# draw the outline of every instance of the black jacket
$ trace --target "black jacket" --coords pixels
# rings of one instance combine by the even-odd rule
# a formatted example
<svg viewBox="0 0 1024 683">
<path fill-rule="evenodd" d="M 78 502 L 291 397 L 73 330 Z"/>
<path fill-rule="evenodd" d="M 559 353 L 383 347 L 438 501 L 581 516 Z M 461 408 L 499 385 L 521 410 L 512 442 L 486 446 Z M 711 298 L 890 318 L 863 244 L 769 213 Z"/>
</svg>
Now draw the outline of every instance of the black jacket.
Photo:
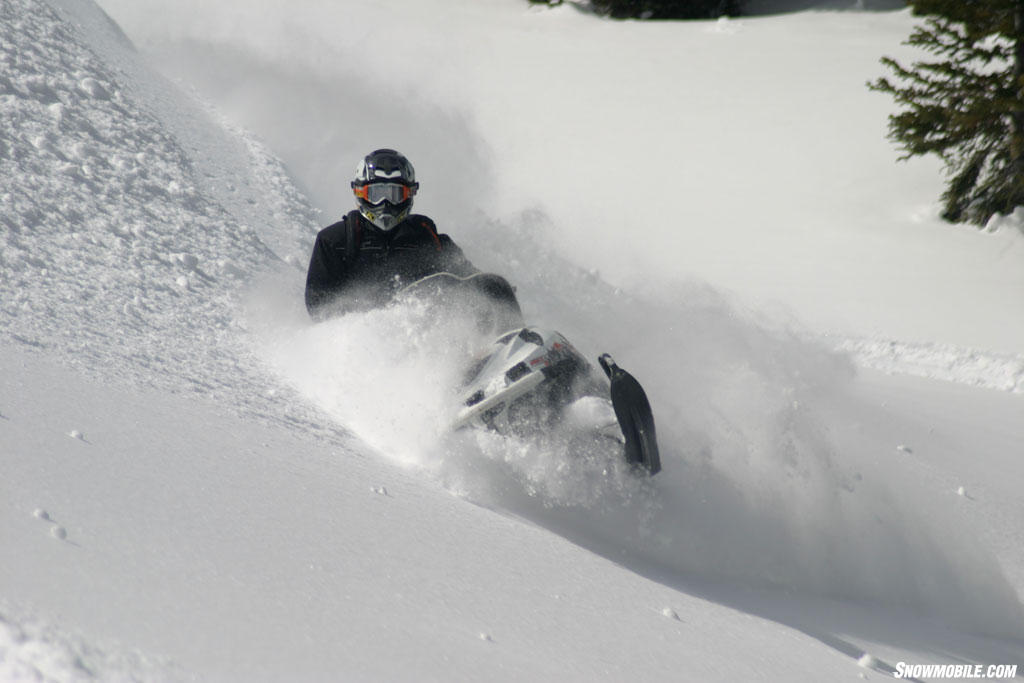
<svg viewBox="0 0 1024 683">
<path fill-rule="evenodd" d="M 463 277 L 479 272 L 466 258 L 459 247 L 446 234 L 438 234 L 433 220 L 421 215 L 410 215 L 402 223 L 387 231 L 379 229 L 360 215 L 358 211 L 352 211 L 341 220 L 321 230 L 316 238 L 307 274 L 305 302 L 310 315 L 316 320 L 349 310 L 361 310 L 383 305 L 402 287 L 433 273 L 448 272 Z M 343 302 L 337 298 L 343 292 L 345 296 Z"/>
</svg>

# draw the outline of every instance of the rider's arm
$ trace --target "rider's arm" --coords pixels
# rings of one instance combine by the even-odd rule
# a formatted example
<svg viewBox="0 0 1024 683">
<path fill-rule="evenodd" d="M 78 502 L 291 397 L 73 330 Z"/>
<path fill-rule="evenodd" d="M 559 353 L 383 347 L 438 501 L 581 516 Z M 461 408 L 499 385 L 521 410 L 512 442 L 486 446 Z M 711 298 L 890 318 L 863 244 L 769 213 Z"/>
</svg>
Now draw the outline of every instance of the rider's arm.
<svg viewBox="0 0 1024 683">
<path fill-rule="evenodd" d="M 452 273 L 460 277 L 466 277 L 481 272 L 479 269 L 474 266 L 450 237 L 446 234 L 439 234 L 439 238 L 441 245 L 441 250 L 442 270 Z"/>
<path fill-rule="evenodd" d="M 344 257 L 345 251 L 343 223 L 339 222 L 322 230 L 317 236 L 313 249 L 307 273 L 305 292 L 305 303 L 310 316 L 317 320 L 325 317 L 325 307 L 346 285 L 348 270 Z"/>
</svg>

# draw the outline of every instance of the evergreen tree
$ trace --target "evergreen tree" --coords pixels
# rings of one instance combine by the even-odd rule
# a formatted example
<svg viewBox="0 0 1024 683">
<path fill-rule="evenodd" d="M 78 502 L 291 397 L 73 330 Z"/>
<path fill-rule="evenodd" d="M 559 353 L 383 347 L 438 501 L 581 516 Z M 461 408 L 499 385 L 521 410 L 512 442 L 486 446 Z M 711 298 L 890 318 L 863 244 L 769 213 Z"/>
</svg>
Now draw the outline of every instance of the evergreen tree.
<svg viewBox="0 0 1024 683">
<path fill-rule="evenodd" d="M 742 0 L 592 0 L 592 5 L 598 12 L 617 18 L 674 19 L 703 19 L 725 15 L 734 15 L 740 12 Z"/>
<path fill-rule="evenodd" d="M 935 61 L 921 61 L 906 69 L 892 58 L 884 57 L 881 62 L 893 71 L 900 84 L 881 78 L 870 84 L 871 89 L 891 94 L 906 109 L 889 117 L 889 136 L 904 152 L 900 159 L 934 153 L 944 161 L 949 179 L 943 197 L 943 217 L 953 222 L 969 221 L 983 226 L 995 213 L 1011 213 L 1017 206 L 1024 206 L 1024 0 L 912 0 L 914 15 L 924 17 L 924 24 L 915 29 L 905 44 L 921 48 L 936 57 Z"/>
</svg>

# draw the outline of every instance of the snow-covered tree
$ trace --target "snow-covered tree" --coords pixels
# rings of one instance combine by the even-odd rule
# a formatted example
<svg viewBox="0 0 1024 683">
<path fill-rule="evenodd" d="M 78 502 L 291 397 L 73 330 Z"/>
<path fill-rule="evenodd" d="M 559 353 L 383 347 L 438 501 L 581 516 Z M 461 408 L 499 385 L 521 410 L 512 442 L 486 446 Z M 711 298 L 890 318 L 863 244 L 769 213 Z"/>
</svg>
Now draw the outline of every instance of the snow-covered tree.
<svg viewBox="0 0 1024 683">
<path fill-rule="evenodd" d="M 936 154 L 945 162 L 949 181 L 943 196 L 943 217 L 953 222 L 972 222 L 983 226 L 995 213 L 1009 213 L 1024 203 L 1024 0 L 912 0 L 914 14 L 924 18 L 924 24 L 917 26 L 906 42 L 935 56 L 933 61 L 917 61 L 909 68 L 886 56 L 881 61 L 895 73 L 896 83 L 881 77 L 869 85 L 872 89 L 891 94 L 903 109 L 889 118 L 889 137 L 903 150 L 902 160 L 919 155 Z"/>
</svg>

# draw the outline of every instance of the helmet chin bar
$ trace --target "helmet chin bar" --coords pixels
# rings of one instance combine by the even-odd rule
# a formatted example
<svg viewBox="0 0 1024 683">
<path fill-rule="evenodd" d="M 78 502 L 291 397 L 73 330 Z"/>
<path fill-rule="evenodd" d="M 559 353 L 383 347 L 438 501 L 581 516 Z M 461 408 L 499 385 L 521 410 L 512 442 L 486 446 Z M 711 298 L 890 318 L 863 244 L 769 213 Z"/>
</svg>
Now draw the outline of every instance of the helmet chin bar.
<svg viewBox="0 0 1024 683">
<path fill-rule="evenodd" d="M 377 207 L 362 205 L 359 208 L 362 215 L 375 226 L 386 231 L 390 230 L 402 222 L 409 213 L 412 204 L 396 211 L 389 211 L 386 209 L 395 207 L 389 207 L 386 201 L 383 206 Z"/>
</svg>

